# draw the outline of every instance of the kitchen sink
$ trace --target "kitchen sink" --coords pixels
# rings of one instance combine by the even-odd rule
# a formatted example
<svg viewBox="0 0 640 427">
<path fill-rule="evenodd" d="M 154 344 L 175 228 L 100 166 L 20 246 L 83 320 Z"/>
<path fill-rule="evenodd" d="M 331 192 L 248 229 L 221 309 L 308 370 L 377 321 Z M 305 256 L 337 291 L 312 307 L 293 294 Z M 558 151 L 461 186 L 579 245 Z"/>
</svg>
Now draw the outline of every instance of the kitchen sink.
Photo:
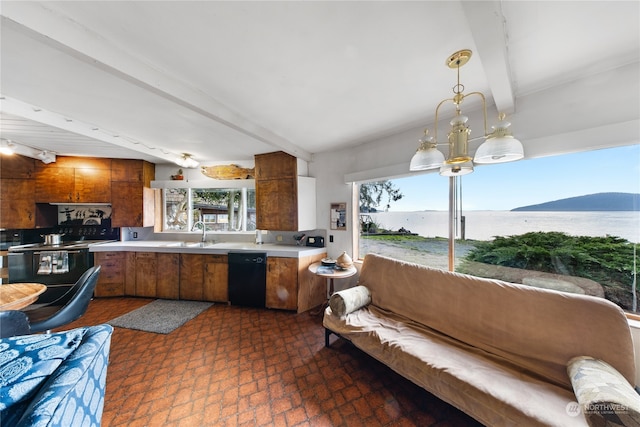
<svg viewBox="0 0 640 427">
<path fill-rule="evenodd" d="M 162 245 L 165 247 L 187 247 L 191 248 L 200 247 L 209 247 L 214 245 L 216 243 L 212 242 L 172 242 Z"/>
</svg>

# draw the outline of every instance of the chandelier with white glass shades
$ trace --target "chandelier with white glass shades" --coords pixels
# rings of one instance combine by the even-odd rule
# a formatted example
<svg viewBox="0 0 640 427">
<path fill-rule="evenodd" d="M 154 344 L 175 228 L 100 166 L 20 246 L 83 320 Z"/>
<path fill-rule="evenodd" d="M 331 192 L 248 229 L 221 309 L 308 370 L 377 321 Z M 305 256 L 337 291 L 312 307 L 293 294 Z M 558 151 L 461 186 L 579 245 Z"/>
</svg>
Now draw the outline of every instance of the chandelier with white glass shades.
<svg viewBox="0 0 640 427">
<path fill-rule="evenodd" d="M 450 68 L 457 70 L 457 84 L 452 88 L 454 96 L 439 103 L 435 113 L 434 136 L 429 136 L 429 131 L 425 129 L 424 136 L 419 141 L 419 146 L 410 163 L 410 171 L 420 171 L 440 168 L 440 175 L 452 177 L 465 175 L 472 172 L 474 164 L 502 163 L 519 160 L 524 157 L 523 147 L 520 141 L 513 137 L 509 128 L 511 124 L 505 120 L 506 115 L 500 112 L 498 124 L 492 126 L 490 134 L 487 129 L 487 114 L 485 96 L 480 92 L 474 92 L 464 95 L 464 86 L 460 82 L 460 68 L 468 62 L 472 54 L 471 50 L 464 49 L 454 53 L 447 58 L 446 65 Z M 471 130 L 467 124 L 468 117 L 462 115 L 461 104 L 467 96 L 477 96 L 481 97 L 484 122 L 484 136 L 470 139 Z M 455 106 L 455 115 L 450 122 L 451 128 L 448 134 L 448 143 L 438 143 L 438 124 L 440 107 L 451 101 Z M 477 149 L 474 157 L 470 156 L 468 150 L 469 142 L 482 138 L 486 140 Z M 443 153 L 437 149 L 437 145 L 449 145 L 448 156 L 445 160 Z"/>
</svg>

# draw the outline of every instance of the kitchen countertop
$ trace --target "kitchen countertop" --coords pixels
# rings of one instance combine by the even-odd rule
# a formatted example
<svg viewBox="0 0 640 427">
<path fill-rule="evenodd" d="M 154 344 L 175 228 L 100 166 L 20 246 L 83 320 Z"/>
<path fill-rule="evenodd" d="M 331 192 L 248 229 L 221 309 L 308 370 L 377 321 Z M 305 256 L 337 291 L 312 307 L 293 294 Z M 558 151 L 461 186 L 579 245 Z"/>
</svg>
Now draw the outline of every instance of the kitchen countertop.
<svg viewBox="0 0 640 427">
<path fill-rule="evenodd" d="M 89 246 L 90 252 L 102 252 L 121 251 L 144 252 L 179 253 L 198 254 L 227 254 L 230 252 L 238 252 L 242 251 L 255 252 L 266 252 L 268 256 L 279 257 L 298 258 L 326 253 L 327 248 L 323 247 L 314 247 L 274 244 L 258 244 L 246 242 L 217 242 L 219 243 L 207 242 L 204 244 L 197 242 L 165 241 L 118 241 L 119 242 L 93 244 Z"/>
</svg>

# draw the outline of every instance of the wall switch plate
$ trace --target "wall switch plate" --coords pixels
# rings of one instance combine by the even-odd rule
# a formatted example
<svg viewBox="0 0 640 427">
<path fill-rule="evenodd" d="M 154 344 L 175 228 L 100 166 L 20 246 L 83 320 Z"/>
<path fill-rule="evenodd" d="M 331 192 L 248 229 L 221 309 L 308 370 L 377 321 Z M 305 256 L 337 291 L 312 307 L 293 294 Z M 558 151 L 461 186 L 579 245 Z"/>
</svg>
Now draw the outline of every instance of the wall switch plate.
<svg viewBox="0 0 640 427">
<path fill-rule="evenodd" d="M 331 235 L 329 237 L 329 242 L 332 242 L 330 243 L 334 242 L 334 237 L 335 236 Z"/>
<path fill-rule="evenodd" d="M 133 232 L 133 238 L 136 239 L 138 238 L 138 234 L 137 232 Z"/>
<path fill-rule="evenodd" d="M 278 242 L 282 242 L 283 240 L 283 239 L 282 235 L 277 235 L 276 239 Z"/>
</svg>

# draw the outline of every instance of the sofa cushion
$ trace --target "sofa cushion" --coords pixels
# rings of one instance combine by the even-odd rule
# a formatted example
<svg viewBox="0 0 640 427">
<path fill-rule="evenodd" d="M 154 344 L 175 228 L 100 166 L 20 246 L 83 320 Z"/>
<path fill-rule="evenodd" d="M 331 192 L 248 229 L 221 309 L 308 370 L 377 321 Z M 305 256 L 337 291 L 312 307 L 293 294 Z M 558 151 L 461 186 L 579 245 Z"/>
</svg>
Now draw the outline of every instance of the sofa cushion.
<svg viewBox="0 0 640 427">
<path fill-rule="evenodd" d="M 640 396 L 622 375 L 609 364 L 601 360 L 586 356 L 580 356 L 571 359 L 567 366 L 567 370 L 570 377 L 577 400 L 590 426 L 640 426 Z"/>
<path fill-rule="evenodd" d="M 371 302 L 371 296 L 369 290 L 364 286 L 356 286 L 334 293 L 331 297 L 329 303 L 332 311 L 335 315 L 342 316 L 351 313 L 356 310 L 367 305 Z"/>
<path fill-rule="evenodd" d="M 370 305 L 340 318 L 332 314 L 330 307 L 326 309 L 323 321 L 324 326 L 336 332 L 353 343 L 357 347 L 408 379 L 488 426 L 542 426 L 585 427 L 587 422 L 581 417 L 571 417 L 566 410 L 567 405 L 576 400 L 573 392 L 550 383 L 530 373 L 507 361 L 432 330 L 405 318 Z"/>
<path fill-rule="evenodd" d="M 72 353 L 47 380 L 26 407 L 22 417 L 15 426 L 20 427 L 30 427 L 37 426 L 58 427 L 78 426 L 89 427 L 100 426 L 104 403 L 107 369 L 111 338 L 113 328 L 107 324 L 88 327 L 77 350 Z"/>
<path fill-rule="evenodd" d="M 85 332 L 84 328 L 52 334 L 28 335 L 0 339 L 0 417 L 5 425 L 14 425 L 11 421 L 14 415 L 19 414 L 20 403 L 28 401 L 48 378 L 72 352 L 78 348 Z"/>
</svg>

